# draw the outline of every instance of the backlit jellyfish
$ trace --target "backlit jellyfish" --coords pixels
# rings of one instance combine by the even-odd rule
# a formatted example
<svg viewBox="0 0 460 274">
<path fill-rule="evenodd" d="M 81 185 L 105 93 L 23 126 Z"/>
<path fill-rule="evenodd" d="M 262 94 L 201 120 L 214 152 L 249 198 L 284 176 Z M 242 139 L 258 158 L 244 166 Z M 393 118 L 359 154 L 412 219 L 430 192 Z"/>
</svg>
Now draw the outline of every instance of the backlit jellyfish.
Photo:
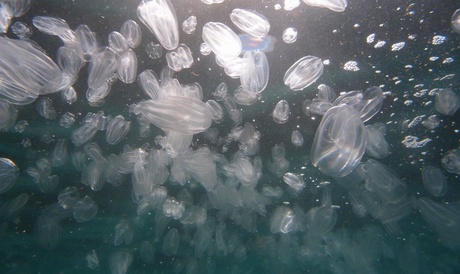
<svg viewBox="0 0 460 274">
<path fill-rule="evenodd" d="M 457 9 L 452 16 L 451 21 L 451 26 L 454 31 L 455 32 L 460 34 L 460 9 Z"/>
<path fill-rule="evenodd" d="M 262 38 L 256 38 L 248 34 L 240 34 L 238 37 L 240 38 L 242 45 L 242 51 L 243 53 L 249 51 L 257 51 L 270 52 L 274 50 L 274 46 L 276 42 L 276 38 L 272 36 L 268 35 Z"/>
</svg>

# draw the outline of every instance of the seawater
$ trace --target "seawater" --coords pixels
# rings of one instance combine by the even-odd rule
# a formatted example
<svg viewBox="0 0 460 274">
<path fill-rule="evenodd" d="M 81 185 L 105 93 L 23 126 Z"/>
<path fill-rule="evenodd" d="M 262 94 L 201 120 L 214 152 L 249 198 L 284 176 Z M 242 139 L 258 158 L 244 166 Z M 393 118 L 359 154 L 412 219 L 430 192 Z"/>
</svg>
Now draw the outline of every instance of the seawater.
<svg viewBox="0 0 460 274">
<path fill-rule="evenodd" d="M 292 11 L 276 10 L 275 4 L 283 5 L 283 1 L 225 1 L 220 4 L 207 5 L 199 1 L 172 1 L 180 24 L 191 15 L 197 16 L 198 25 L 195 32 L 189 35 L 180 30 L 180 42 L 189 46 L 193 53 L 194 65 L 177 73 L 176 78 L 183 84 L 198 82 L 203 88 L 203 102 L 212 98 L 212 92 L 222 81 L 228 84 L 230 95 L 240 84 L 239 80 L 228 77 L 216 63 L 213 54 L 206 56 L 200 55 L 201 33 L 204 24 L 211 21 L 222 22 L 237 32 L 228 15 L 236 8 L 251 9 L 265 15 L 271 23 L 269 35 L 276 38 L 272 51 L 266 53 L 270 66 L 269 82 L 258 101 L 250 106 L 238 106 L 243 112 L 243 121 L 252 123 L 261 136 L 258 155 L 263 161 L 263 174 L 256 187 L 259 191 L 262 185 L 281 186 L 286 194 L 266 206 L 267 215 L 253 214 L 253 227 L 246 228 L 229 219 L 224 219 L 228 236 L 236 235 L 247 251 L 245 259 L 233 254 L 224 255 L 211 247 L 202 257 L 195 257 L 193 240 L 196 229 L 172 219 L 158 239 L 156 233 L 158 227 L 155 210 L 138 216 L 131 194 L 132 188 L 129 175 L 118 188 L 106 184 L 102 190 L 95 192 L 81 183 L 81 175 L 70 162 L 51 171 L 60 177 L 60 184 L 50 193 L 42 193 L 25 171 L 41 157 L 48 157 L 58 139 L 69 138 L 71 132 L 88 112 L 103 110 L 106 115 L 122 115 L 132 122 L 131 130 L 122 142 L 114 146 L 106 145 L 104 134 L 97 134 L 92 141 L 101 145 L 104 155 L 121 153 L 125 144 L 134 148 L 155 146 L 155 136 L 165 134 L 153 125 L 149 138 L 140 138 L 135 117 L 129 110 L 129 106 L 147 98 L 138 85 L 115 82 L 101 107 L 90 107 L 85 97 L 87 86 L 88 65 L 83 67 L 74 86 L 79 98 L 72 106 L 62 102 L 58 93 L 49 95 L 58 114 L 57 120 L 47 120 L 37 114 L 36 103 L 17 107 L 19 114 L 17 121 L 25 120 L 29 124 L 23 132 L 10 131 L 0 134 L 0 156 L 13 160 L 21 172 L 14 187 L 0 196 L 0 201 L 7 201 L 22 193 L 30 195 L 27 203 L 15 217 L 1 221 L 0 273 L 111 273 L 110 259 L 114 252 L 122 250 L 131 253 L 132 261 L 126 273 L 354 273 L 340 267 L 346 260 L 339 254 L 336 267 L 331 267 L 333 252 L 310 256 L 305 233 L 297 231 L 286 234 L 270 232 L 270 218 L 278 205 L 297 206 L 305 212 L 321 204 L 324 185 L 330 189 L 332 205 L 336 206 L 337 222 L 331 233 L 338 235 L 348 234 L 349 238 L 359 242 L 369 227 L 381 229 L 381 237 L 390 249 L 368 268 L 359 269 L 360 273 L 459 273 L 459 250 L 451 249 L 442 244 L 437 233 L 423 219 L 415 206 L 410 214 L 398 222 L 398 229 L 394 231 L 370 216 L 360 218 L 353 213 L 347 193 L 334 179 L 323 174 L 310 163 L 310 149 L 322 116 L 306 115 L 301 108 L 305 100 L 315 98 L 318 84 L 327 84 L 337 93 L 380 86 L 386 94 L 381 111 L 369 123 L 381 122 L 387 125 L 387 137 L 392 153 L 380 161 L 393 169 L 407 186 L 408 195 L 417 199 L 430 196 L 422 185 L 421 169 L 427 165 L 441 166 L 441 159 L 447 151 L 458 148 L 460 111 L 451 116 L 438 115 L 434 109 L 434 97 L 427 95 L 420 97 L 413 96 L 418 91 L 449 87 L 459 96 L 460 35 L 451 30 L 450 19 L 455 10 L 460 8 L 458 1 L 424 1 L 419 3 L 403 1 L 378 1 L 350 0 L 344 12 L 338 13 L 322 8 L 312 7 L 302 3 Z M 153 60 L 148 57 L 144 47 L 150 42 L 158 43 L 157 38 L 137 19 L 136 10 L 139 1 L 114 0 L 110 1 L 42 1 L 36 0 L 26 14 L 12 20 L 27 23 L 34 31 L 31 37 L 53 60 L 62 43 L 57 37 L 41 34 L 32 24 L 32 17 L 39 15 L 62 17 L 73 30 L 80 24 L 86 24 L 95 32 L 100 45 L 107 45 L 108 33 L 119 29 L 124 21 L 132 19 L 139 23 L 143 35 L 141 44 L 135 51 L 139 61 L 138 73 L 150 68 L 158 73 L 167 65 L 165 57 Z M 76 186 L 82 198 L 87 194 L 97 203 L 99 209 L 95 218 L 88 222 L 78 223 L 71 217 L 61 220 L 60 241 L 54 249 L 48 250 L 40 246 L 36 230 L 36 221 L 46 206 L 56 203 L 58 192 L 70 186 Z M 299 57 L 313 55 L 329 61 L 322 76 L 312 85 L 302 91 L 292 92 L 283 82 L 283 74 Z M 267 165 L 271 158 L 271 149 L 282 142 L 285 146 L 290 172 L 302 173 L 307 187 L 299 194 L 290 193 L 283 181 L 268 170 Z M 185 187 L 193 194 L 194 204 L 205 203 L 206 192 L 197 182 L 181 186 L 167 181 L 168 196 L 175 196 Z M 165 256 L 162 248 L 164 235 L 171 228 L 177 228 L 182 235 L 177 256 Z M 448 183 L 448 191 L 444 197 L 432 199 L 440 203 L 460 201 L 459 175 L 443 171 Z M 129 221 L 134 238 L 130 244 L 113 245 L 115 226 L 123 219 Z M 278 100 L 288 100 L 291 110 L 289 121 L 283 125 L 276 124 L 270 114 Z M 437 114 L 442 124 L 432 131 L 420 125 L 408 129 L 406 124 L 419 115 Z M 407 135 L 432 139 L 425 147 L 408 149 L 401 143 Z M 217 152 L 222 152 L 223 144 L 210 144 L 202 133 L 193 137 L 192 149 L 207 145 Z M 76 115 L 77 123 L 70 130 L 59 126 L 58 119 L 67 111 Z M 281 41 L 282 33 L 288 26 L 298 29 L 298 40 L 290 45 Z M 154 248 L 154 259 L 149 262 L 142 261 L 140 245 L 149 240 Z M 297 148 L 290 143 L 291 133 L 295 128 L 301 132 L 305 141 L 303 147 Z M 224 123 L 214 125 L 224 138 L 235 125 L 226 115 Z M 89 268 L 86 256 L 95 250 L 100 264 L 96 269 Z M 342 66 L 349 60 L 358 62 L 359 71 L 345 71 Z M 225 154 L 229 158 L 239 150 L 236 142 L 229 145 Z M 207 208 L 208 218 L 220 219 L 219 209 Z M 434 35 L 446 36 L 446 41 L 438 46 L 431 43 Z M 391 51 L 391 45 L 398 42 L 407 43 L 400 51 Z M 375 43 L 366 44 L 366 36 L 376 33 Z M 32 145 L 26 148 L 20 143 L 28 137 Z M 373 47 L 379 40 L 387 43 L 381 48 Z M 327 247 L 327 237 L 318 242 Z M 452 63 L 442 63 L 447 58 L 454 58 Z M 9 30 L 7 37 L 16 38 Z M 357 252 L 338 248 L 341 252 Z M 362 163 L 371 157 L 364 155 Z M 370 253 L 374 244 L 368 243 Z M 431 56 L 440 58 L 430 62 Z M 70 152 L 78 148 L 70 145 Z"/>
</svg>

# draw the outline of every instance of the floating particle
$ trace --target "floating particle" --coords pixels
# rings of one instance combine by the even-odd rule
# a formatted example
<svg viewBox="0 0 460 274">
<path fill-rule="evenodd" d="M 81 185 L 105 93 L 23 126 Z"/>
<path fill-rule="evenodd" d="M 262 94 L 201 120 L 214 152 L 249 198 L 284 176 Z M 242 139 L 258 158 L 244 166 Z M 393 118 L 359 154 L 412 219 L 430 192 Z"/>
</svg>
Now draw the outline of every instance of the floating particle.
<svg viewBox="0 0 460 274">
<path fill-rule="evenodd" d="M 432 40 L 432 44 L 435 45 L 439 45 L 444 43 L 446 39 L 446 37 L 445 36 L 437 35 L 435 36 L 433 36 Z"/>
<path fill-rule="evenodd" d="M 353 71 L 355 72 L 360 70 L 358 66 L 358 63 L 355 61 L 349 61 L 344 64 L 343 69 L 349 71 Z"/>
<path fill-rule="evenodd" d="M 427 138 L 424 139 L 420 141 L 418 141 L 418 137 L 417 137 L 409 135 L 407 136 L 405 136 L 405 138 L 401 143 L 405 145 L 407 149 L 408 148 L 419 148 L 423 147 L 431 141 L 431 139 Z"/>
<path fill-rule="evenodd" d="M 386 42 L 384 41 L 379 40 L 374 46 L 374 48 L 381 48 L 386 45 Z"/>
<path fill-rule="evenodd" d="M 406 42 L 398 42 L 400 43 L 396 43 L 391 46 L 391 51 L 398 51 L 402 49 L 403 47 L 404 49 L 405 43 Z"/>
<path fill-rule="evenodd" d="M 375 33 L 368 35 L 366 39 L 366 42 L 369 44 L 373 43 L 375 39 L 375 35 L 376 37 Z"/>
</svg>

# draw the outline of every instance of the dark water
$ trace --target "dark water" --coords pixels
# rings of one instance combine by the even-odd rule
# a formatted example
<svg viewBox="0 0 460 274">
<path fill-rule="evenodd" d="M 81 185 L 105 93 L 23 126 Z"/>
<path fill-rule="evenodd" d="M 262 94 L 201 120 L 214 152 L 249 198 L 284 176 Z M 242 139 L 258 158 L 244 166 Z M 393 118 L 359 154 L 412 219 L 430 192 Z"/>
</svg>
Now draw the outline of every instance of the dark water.
<svg viewBox="0 0 460 274">
<path fill-rule="evenodd" d="M 420 125 L 410 129 L 403 125 L 419 116 L 436 114 L 433 96 L 414 97 L 417 91 L 450 87 L 458 96 L 460 88 L 460 35 L 453 32 L 450 25 L 451 16 L 460 6 L 458 1 L 378 1 L 351 0 L 343 13 L 308 6 L 302 2 L 294 11 L 275 10 L 275 4 L 284 5 L 281 1 L 258 1 L 228 0 L 221 4 L 206 5 L 198 0 L 173 2 L 179 23 L 192 15 L 198 17 L 196 31 L 189 35 L 180 30 L 180 42 L 189 46 L 193 53 L 194 66 L 175 74 L 181 84 L 197 82 L 203 87 L 203 101 L 213 98 L 212 93 L 219 83 L 226 82 L 230 93 L 240 85 L 240 80 L 228 77 L 216 63 L 213 54 L 206 56 L 200 55 L 201 31 L 205 23 L 212 21 L 222 22 L 236 31 L 229 15 L 234 8 L 254 9 L 270 20 L 270 35 L 276 38 L 273 51 L 266 53 L 270 67 L 270 81 L 258 102 L 250 106 L 239 106 L 243 112 L 243 124 L 250 121 L 261 134 L 259 154 L 264 164 L 263 175 L 255 189 L 260 190 L 263 184 L 285 188 L 285 194 L 266 206 L 267 215 L 252 213 L 253 225 L 247 228 L 226 217 L 227 242 L 235 236 L 246 249 L 246 259 L 234 254 L 225 255 L 210 247 L 203 256 L 196 257 L 192 238 L 198 229 L 170 219 L 166 231 L 176 227 L 182 236 L 177 256 L 166 256 L 161 249 L 165 232 L 161 233 L 155 216 L 163 213 L 154 211 L 138 216 L 136 203 L 132 201 L 130 175 L 119 188 L 106 184 L 102 190 L 95 192 L 81 183 L 81 175 L 70 162 L 51 171 L 60 177 L 60 184 L 49 193 L 42 193 L 25 171 L 43 157 L 49 157 L 57 139 L 68 138 L 87 112 L 103 110 L 106 115 L 122 115 L 132 122 L 132 130 L 120 144 L 113 146 L 106 145 L 104 134 L 97 134 L 93 141 L 99 143 L 105 155 L 121 153 L 126 144 L 134 148 L 155 146 L 155 137 L 164 133 L 153 125 L 150 137 L 140 139 L 135 116 L 129 112 L 129 106 L 147 98 L 138 85 L 116 82 L 102 107 L 90 107 L 86 99 L 88 64 L 81 71 L 74 87 L 78 94 L 78 101 L 70 106 L 62 102 L 58 94 L 49 95 L 60 117 L 66 110 L 76 115 L 78 123 L 69 129 L 61 127 L 58 120 L 48 120 L 38 115 L 34 104 L 17 107 L 19 114 L 17 121 L 26 120 L 29 124 L 23 133 L 13 132 L 0 133 L 0 156 L 13 160 L 21 171 L 15 187 L 0 196 L 0 201 L 7 201 L 22 193 L 29 194 L 28 202 L 19 213 L 2 221 L 0 228 L 0 273 L 110 273 L 110 256 L 122 249 L 133 256 L 127 273 L 174 273 L 182 263 L 184 273 L 460 273 L 460 250 L 446 247 L 439 239 L 437 234 L 422 218 L 416 208 L 398 223 L 399 230 L 393 231 L 370 216 L 359 218 L 353 214 L 347 193 L 334 179 L 323 174 L 310 163 L 309 156 L 316 130 L 321 120 L 321 116 L 307 116 L 301 111 L 304 100 L 315 98 L 318 84 L 327 84 L 337 93 L 379 86 L 388 91 L 381 110 L 369 123 L 381 122 L 387 124 L 387 137 L 392 153 L 380 161 L 395 170 L 407 187 L 409 195 L 415 199 L 429 196 L 422 184 L 421 169 L 427 165 L 441 166 L 441 159 L 446 152 L 459 146 L 460 112 L 450 116 L 438 115 L 442 125 L 431 131 Z M 301 255 L 309 252 L 308 231 L 270 234 L 270 218 L 276 207 L 285 204 L 307 211 L 321 204 L 322 190 L 319 183 L 329 181 L 333 205 L 337 205 L 337 222 L 331 234 L 348 236 L 354 244 L 364 238 L 370 228 L 380 230 L 380 238 L 388 245 L 390 255 L 382 255 L 367 268 L 340 271 L 333 267 L 331 256 L 324 253 L 306 258 Z M 33 1 L 30 9 L 23 17 L 13 19 L 32 26 L 32 18 L 37 15 L 62 17 L 73 30 L 80 24 L 86 24 L 96 33 L 99 45 L 107 45 L 108 34 L 120 28 L 124 21 L 132 19 L 138 22 L 142 30 L 142 42 L 135 51 L 139 61 L 138 73 L 150 68 L 158 74 L 167 65 L 165 57 L 155 60 L 150 59 L 144 50 L 148 42 L 158 42 L 153 34 L 141 23 L 136 14 L 138 0 L 58 1 Z M 71 217 L 62 219 L 59 244 L 51 251 L 39 245 L 35 224 L 43 209 L 57 202 L 58 192 L 75 185 L 83 198 L 87 194 L 98 204 L 99 212 L 90 222 L 78 223 Z M 292 92 L 283 82 L 283 75 L 294 62 L 307 54 L 331 61 L 317 82 L 302 91 Z M 289 171 L 303 174 L 308 187 L 299 194 L 290 193 L 283 181 L 267 169 L 272 147 L 282 143 L 286 146 L 286 158 L 290 163 Z M 200 185 L 193 183 L 182 187 L 167 181 L 168 196 L 176 197 L 184 187 L 191 192 L 196 205 L 205 204 L 206 192 Z M 31 39 L 38 43 L 53 59 L 62 43 L 57 37 L 44 35 L 35 28 Z M 460 201 L 459 176 L 443 170 L 449 184 L 446 196 L 432 199 L 440 203 Z M 115 226 L 122 220 L 128 220 L 133 232 L 133 243 L 114 246 Z M 280 125 L 274 122 L 270 113 L 280 99 L 288 100 L 291 108 L 289 122 Z M 407 135 L 433 139 L 425 147 L 412 149 L 400 143 Z M 282 41 L 282 32 L 289 26 L 299 29 L 296 43 L 287 44 Z M 213 151 L 221 152 L 223 146 L 210 144 L 201 133 L 194 136 L 192 149 L 208 144 Z M 153 262 L 142 260 L 141 243 L 151 241 L 155 252 Z M 304 146 L 297 148 L 290 143 L 291 131 L 298 128 L 305 140 Z M 222 124 L 214 125 L 224 138 L 234 125 L 227 116 Z M 93 249 L 98 254 L 99 268 L 90 269 L 85 258 Z M 357 61 L 360 70 L 355 72 L 343 70 L 343 65 L 350 60 Z M 207 211 L 208 219 L 220 220 L 225 215 L 211 208 Z M 239 147 L 234 142 L 224 154 L 229 160 Z M 431 43 L 434 35 L 444 36 L 447 40 L 438 46 Z M 405 47 L 399 51 L 391 51 L 391 44 L 405 42 Z M 374 44 L 366 44 L 366 37 L 374 32 L 376 36 Z M 25 149 L 21 142 L 28 137 L 33 145 Z M 379 40 L 387 42 L 381 49 L 373 46 Z M 351 248 L 347 250 L 342 247 L 340 253 L 359 252 Z M 345 260 L 342 254 L 336 261 L 340 266 Z M 368 242 L 369 253 L 375 247 Z M 7 37 L 15 38 L 14 33 L 8 32 Z M 405 100 L 412 100 L 413 104 L 405 105 Z M 79 149 L 70 144 L 71 152 Z M 442 63 L 448 57 L 455 61 Z M 429 57 L 440 57 L 432 62 Z M 363 162 L 371 157 L 364 155 Z"/>
</svg>

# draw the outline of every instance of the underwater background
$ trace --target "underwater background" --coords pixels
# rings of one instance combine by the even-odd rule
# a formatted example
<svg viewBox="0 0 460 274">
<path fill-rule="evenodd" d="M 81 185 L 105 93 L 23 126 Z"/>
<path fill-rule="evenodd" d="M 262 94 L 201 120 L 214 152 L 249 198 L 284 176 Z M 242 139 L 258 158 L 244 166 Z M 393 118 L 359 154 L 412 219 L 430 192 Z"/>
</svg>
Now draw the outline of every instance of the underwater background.
<svg viewBox="0 0 460 274">
<path fill-rule="evenodd" d="M 268 84 L 252 105 L 237 104 L 243 118 L 237 125 L 226 112 L 222 122 L 211 125 L 217 136 L 213 139 L 208 132 L 194 133 L 190 148 L 193 152 L 206 146 L 213 154 L 219 184 L 232 186 L 238 192 L 211 194 L 190 174 L 185 185 L 174 181 L 170 154 L 169 177 L 163 185 L 168 197 L 176 197 L 181 204 L 205 213 L 204 220 L 165 217 L 165 207 L 151 204 L 140 211 L 140 198 L 133 194 L 132 172 L 123 173 L 120 185 L 107 183 L 96 191 L 83 183 L 83 171 L 77 169 L 70 156 L 77 151 L 87 153 L 84 160 L 89 165 L 91 156 L 83 148 L 72 143 L 71 134 L 82 125 L 85 115 L 102 111 L 105 117 L 121 115 L 131 123 L 130 130 L 118 144 L 108 144 L 104 133 L 99 132 L 87 143 L 96 143 L 104 156 L 119 155 L 134 149 L 168 151 L 160 137 L 166 132 L 152 124 L 147 135 L 140 135 L 141 126 L 130 106 L 149 99 L 137 81 L 129 84 L 113 80 L 110 91 L 101 104 L 89 104 L 86 95 L 89 65 L 83 65 L 73 86 L 79 98 L 71 104 L 66 103 L 59 92 L 39 96 L 34 103 L 13 106 L 18 112 L 15 125 L 0 134 L 0 157 L 10 159 L 18 168 L 18 176 L 11 188 L 0 195 L 0 273 L 424 273 L 460 273 L 460 154 L 453 161 L 457 172 L 448 172 L 441 162 L 447 152 L 459 148 L 460 111 L 445 116 L 435 108 L 435 96 L 440 89 L 450 89 L 458 98 L 460 87 L 460 34 L 455 32 L 452 25 L 453 15 L 460 7 L 459 1 L 349 0 L 343 13 L 301 3 L 290 11 L 283 8 L 290 1 L 257 1 L 227 0 L 221 3 L 206 4 L 198 0 L 171 0 L 179 25 L 179 42 L 190 47 L 194 64 L 175 73 L 174 77 L 183 85 L 197 82 L 202 88 L 202 102 L 214 99 L 216 89 L 222 81 L 227 84 L 229 97 L 241 85 L 240 80 L 229 77 L 217 63 L 214 54 L 200 54 L 203 27 L 209 22 L 222 22 L 243 39 L 242 32 L 232 22 L 230 15 L 234 9 L 249 9 L 264 15 L 270 23 L 268 37 L 245 45 L 255 52 L 264 51 L 270 68 Z M 386 127 L 385 137 L 391 153 L 377 160 L 365 153 L 357 170 L 367 163 L 377 161 L 390 168 L 404 187 L 404 214 L 394 222 L 382 222 L 365 208 L 358 214 L 351 192 L 361 187 L 362 179 L 328 177 L 311 163 L 311 149 L 323 116 L 308 112 L 308 102 L 316 98 L 320 83 L 329 86 L 337 94 L 379 86 L 385 94 L 381 108 L 367 124 L 383 123 Z M 149 43 L 159 44 L 158 38 L 137 18 L 138 0 L 62 0 L 32 1 L 26 14 L 11 20 L 26 23 L 33 31 L 29 39 L 37 43 L 51 59 L 56 60 L 57 51 L 63 44 L 60 38 L 40 32 L 32 23 L 34 16 L 52 16 L 64 19 L 72 31 L 84 23 L 94 32 L 99 46 L 107 46 L 109 33 L 119 30 L 124 22 L 131 19 L 139 24 L 143 38 L 134 51 L 138 59 L 137 74 L 149 68 L 159 75 L 167 64 L 165 48 L 161 57 L 153 60 L 146 50 Z M 235 162 L 246 146 L 230 133 L 253 127 L 259 136 L 256 153 L 243 156 L 255 165 L 256 157 L 263 163 L 256 182 L 247 193 L 235 177 Z M 293 91 L 284 83 L 283 76 L 296 61 L 307 54 L 320 58 L 325 66 L 322 75 L 309 86 L 299 91 Z M 67 159 L 63 165 L 50 168 L 59 182 L 41 188 L 30 172 L 43 157 L 50 161 L 59 139 L 66 139 Z M 71 208 L 59 208 L 59 196 L 70 187 L 75 187 L 80 198 L 87 196 L 97 205 L 97 214 L 88 221 L 77 222 Z M 439 168 L 448 187 L 444 194 L 434 198 L 423 184 L 422 171 L 427 165 Z M 286 100 L 290 105 L 289 120 L 281 124 L 274 122 L 272 111 L 280 100 Z M 272 168 L 274 146 L 284 147 L 288 167 L 279 174 Z M 299 192 L 291 189 L 283 176 L 286 172 L 299 174 L 305 183 Z M 43 97 L 50 98 L 56 115 L 48 119 L 40 114 L 38 103 Z M 292 214 L 289 229 L 276 229 L 277 214 L 283 210 Z M 191 16 L 197 17 L 196 29 L 189 35 L 182 30 L 181 23 Z M 294 43 L 283 42 L 283 31 L 289 27 L 297 28 L 298 36 Z M 60 118 L 67 112 L 72 113 L 77 121 L 68 128 L 62 126 Z M 430 129 L 421 123 L 433 114 L 439 118 L 439 126 Z M 305 140 L 298 147 L 291 142 L 292 130 L 298 130 Z M 428 142 L 413 147 L 403 143 L 408 135 Z M 315 217 L 311 210 L 323 206 L 328 208 L 329 215 Z M 241 202 L 221 205 L 217 201 L 227 197 L 231 200 L 238 196 Z M 55 213 L 55 222 L 42 223 L 39 217 Z M 424 217 L 420 212 L 420 198 L 429 205 Z M 267 186 L 281 190 L 281 195 L 269 195 Z M 24 204 L 13 209 L 13 202 L 21 196 Z M 176 251 L 169 248 L 171 237 L 176 237 Z M 357 63 L 354 69 L 343 68 L 349 60 Z M 13 39 L 18 37 L 9 29 L 4 36 Z M 395 50 L 392 45 L 405 41 L 401 49 Z M 324 220 L 326 228 L 314 226 Z M 109 169 L 101 164 L 96 169 Z M 328 218 L 335 220 L 327 227 Z"/>
</svg>

